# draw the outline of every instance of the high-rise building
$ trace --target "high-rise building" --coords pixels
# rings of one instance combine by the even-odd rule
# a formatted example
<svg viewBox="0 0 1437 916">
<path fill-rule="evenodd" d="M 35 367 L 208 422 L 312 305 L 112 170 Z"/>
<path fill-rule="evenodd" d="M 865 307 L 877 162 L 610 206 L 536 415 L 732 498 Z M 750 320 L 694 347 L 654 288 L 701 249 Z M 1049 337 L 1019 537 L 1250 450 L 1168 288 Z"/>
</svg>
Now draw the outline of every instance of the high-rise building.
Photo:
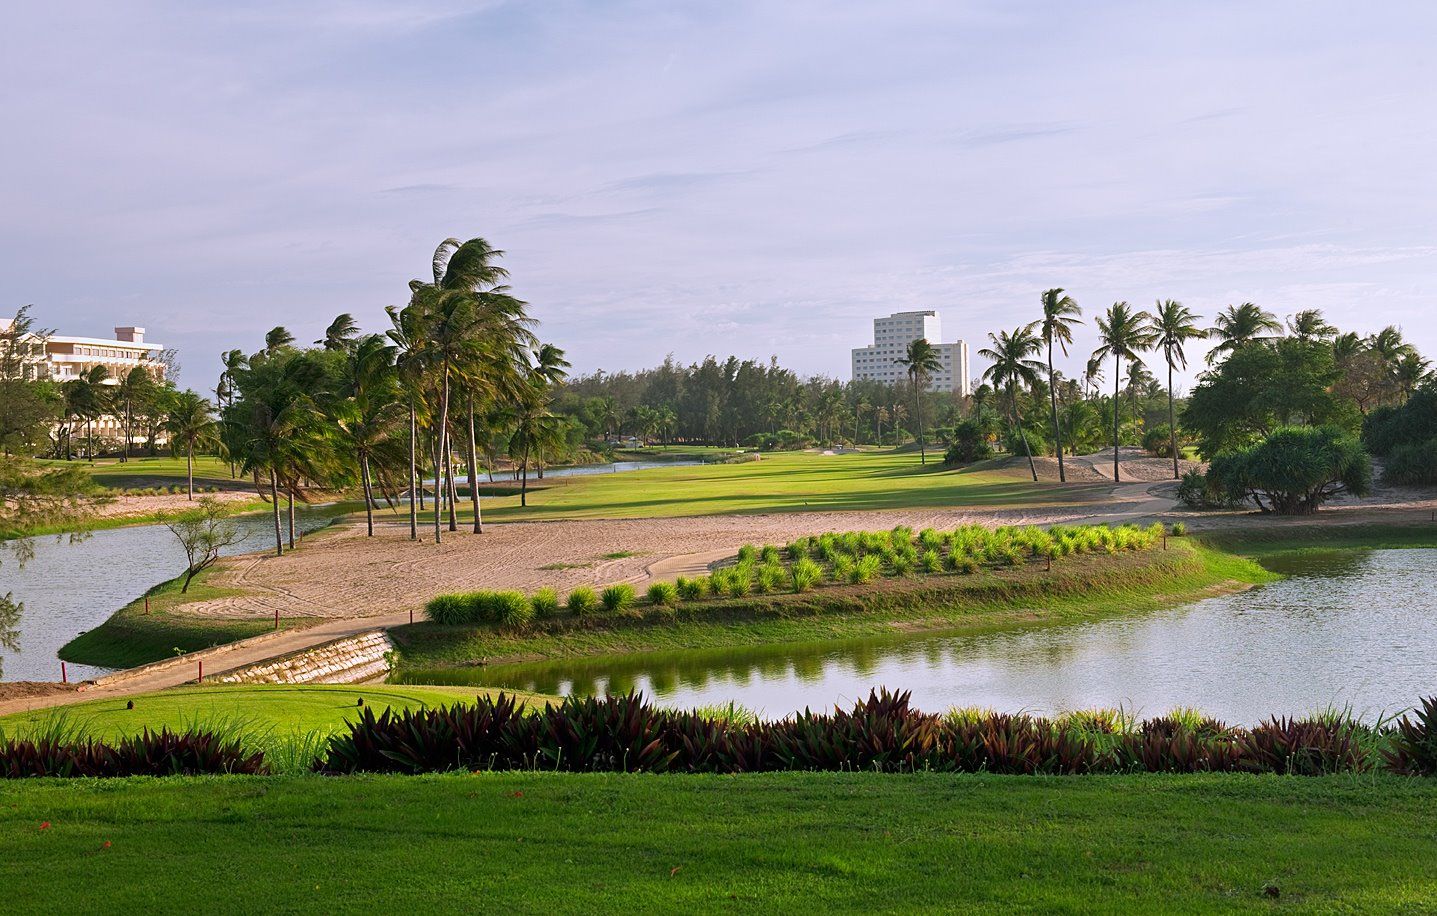
<svg viewBox="0 0 1437 916">
<path fill-rule="evenodd" d="M 852 350 L 852 379 L 857 380 L 876 380 L 892 384 L 907 381 L 907 368 L 897 361 L 905 355 L 909 343 L 918 339 L 925 339 L 932 343 L 942 368 L 929 377 L 928 391 L 953 391 L 965 396 L 973 393 L 969 371 L 969 353 L 967 343 L 961 340 L 949 343 L 941 343 L 941 326 L 938 313 L 934 310 L 895 313 L 886 317 L 874 319 L 874 339 L 871 345 Z"/>
</svg>

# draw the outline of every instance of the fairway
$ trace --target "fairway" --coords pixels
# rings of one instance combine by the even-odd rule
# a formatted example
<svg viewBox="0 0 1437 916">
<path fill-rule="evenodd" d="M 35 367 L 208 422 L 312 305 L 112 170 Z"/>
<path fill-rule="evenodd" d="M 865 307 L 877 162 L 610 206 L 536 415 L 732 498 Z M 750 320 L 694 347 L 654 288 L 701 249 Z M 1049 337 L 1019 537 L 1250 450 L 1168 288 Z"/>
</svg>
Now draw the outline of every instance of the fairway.
<svg viewBox="0 0 1437 916">
<path fill-rule="evenodd" d="M 930 454 L 925 466 L 916 452 L 869 451 L 828 455 L 811 452 L 765 453 L 759 461 L 654 469 L 611 474 L 537 480 L 532 477 L 527 509 L 519 506 L 518 495 L 486 498 L 482 510 L 488 519 L 635 518 L 751 513 L 889 509 L 915 507 L 1040 507 L 1093 501 L 1109 493 L 1112 486 L 1101 484 L 1059 486 L 1032 483 L 1014 471 L 952 469 L 941 464 L 941 455 Z"/>
<path fill-rule="evenodd" d="M 185 911 L 229 912 L 371 910 L 377 902 L 394 912 L 766 912 L 963 910 L 1095 912 L 1326 911 L 1428 911 L 1437 900 L 1437 781 L 1392 777 L 1161 776 L 1029 777 L 791 773 L 739 776 L 508 773 L 419 777 L 230 777 L 16 782 L 6 786 L 0 812 L 0 873 L 8 912 Z"/>
<path fill-rule="evenodd" d="M 174 689 L 131 697 L 115 697 L 0 717 L 0 732 L 10 736 L 26 734 L 60 721 L 89 737 L 108 739 L 163 727 L 179 730 L 190 726 L 220 723 L 237 724 L 280 731 L 333 733 L 357 713 L 359 699 L 378 710 L 388 707 L 399 709 L 472 701 L 482 690 L 460 687 L 396 686 L 376 685 L 239 685 Z M 131 700 L 135 709 L 126 708 Z"/>
</svg>

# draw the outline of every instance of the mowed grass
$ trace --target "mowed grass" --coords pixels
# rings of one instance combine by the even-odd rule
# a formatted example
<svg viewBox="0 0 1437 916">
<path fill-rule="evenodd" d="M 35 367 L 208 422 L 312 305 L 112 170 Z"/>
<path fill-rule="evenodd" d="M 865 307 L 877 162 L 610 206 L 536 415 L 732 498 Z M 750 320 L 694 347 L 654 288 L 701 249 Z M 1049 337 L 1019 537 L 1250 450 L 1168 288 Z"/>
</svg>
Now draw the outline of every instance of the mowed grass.
<svg viewBox="0 0 1437 916">
<path fill-rule="evenodd" d="M 238 777 L 16 782 L 5 786 L 0 811 L 0 875 L 8 912 L 344 912 L 383 909 L 396 912 L 748 912 L 952 911 L 1033 912 L 1426 912 L 1437 904 L 1437 781 L 1382 776 L 1326 778 L 1214 776 L 1031 777 L 788 773 L 736 776 L 529 773 L 412 777 Z"/>
<path fill-rule="evenodd" d="M 937 455 L 921 466 L 918 454 L 885 451 L 831 455 L 801 452 L 765 453 L 760 461 L 656 469 L 565 478 L 532 479 L 527 509 L 519 506 L 518 496 L 493 497 L 484 501 L 485 518 L 635 518 L 770 512 L 864 510 L 935 506 L 1044 506 L 1096 501 L 1112 490 L 1107 484 L 1074 485 L 1032 484 L 1014 471 L 946 469 Z"/>
<path fill-rule="evenodd" d="M 122 488 L 183 485 L 186 480 L 186 461 L 183 455 L 177 457 L 165 454 L 154 457 L 132 457 L 122 464 L 117 458 L 101 458 L 93 462 L 85 460 L 44 460 L 43 464 L 54 467 L 73 466 L 85 469 L 99 483 L 107 487 Z M 213 455 L 195 455 L 194 472 L 196 486 L 248 487 L 249 483 L 244 477 L 230 478 L 230 465 Z"/>
<path fill-rule="evenodd" d="M 483 691 L 465 687 L 371 685 L 220 685 L 171 689 L 127 697 L 112 697 L 53 708 L 33 710 L 0 717 L 0 732 L 10 736 L 34 734 L 62 719 L 65 726 L 91 738 L 110 739 L 165 727 L 175 730 L 218 723 L 236 724 L 292 732 L 335 733 L 357 714 L 360 700 L 378 712 L 386 708 L 400 709 L 471 702 Z M 531 695 L 519 695 L 528 701 Z"/>
</svg>

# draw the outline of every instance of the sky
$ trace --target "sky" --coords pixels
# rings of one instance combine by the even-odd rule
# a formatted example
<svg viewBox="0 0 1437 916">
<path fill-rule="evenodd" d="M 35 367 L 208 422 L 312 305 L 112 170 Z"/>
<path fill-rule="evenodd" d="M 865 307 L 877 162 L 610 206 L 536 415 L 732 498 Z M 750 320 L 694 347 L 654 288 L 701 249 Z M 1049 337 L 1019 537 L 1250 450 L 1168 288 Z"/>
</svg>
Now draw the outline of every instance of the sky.
<svg viewBox="0 0 1437 916">
<path fill-rule="evenodd" d="M 30 303 L 41 324 L 69 334 L 108 335 L 113 325 L 145 325 L 151 339 L 180 349 L 181 385 L 212 388 L 221 350 L 259 348 L 264 331 L 280 323 L 308 342 L 340 311 L 378 332 L 443 238 L 481 236 L 505 251 L 514 289 L 579 371 L 632 369 L 712 354 L 777 359 L 801 373 L 849 377 L 849 348 L 870 342 L 872 317 L 903 309 L 938 309 L 946 341 L 965 338 L 976 353 L 990 331 L 1031 321 L 1044 288 L 1065 287 L 1089 317 L 1063 367 L 1077 375 L 1094 345 L 1092 315 L 1121 299 L 1142 307 L 1174 297 L 1205 316 L 1249 299 L 1280 315 L 1318 307 L 1341 328 L 1369 332 L 1395 323 L 1427 354 L 1437 354 L 1437 55 L 1437 5 L 1429 2 L 882 2 L 452 2 L 448 0 L 217 3 L 75 2 L 7 6 L 0 54 L 0 313 Z"/>
</svg>

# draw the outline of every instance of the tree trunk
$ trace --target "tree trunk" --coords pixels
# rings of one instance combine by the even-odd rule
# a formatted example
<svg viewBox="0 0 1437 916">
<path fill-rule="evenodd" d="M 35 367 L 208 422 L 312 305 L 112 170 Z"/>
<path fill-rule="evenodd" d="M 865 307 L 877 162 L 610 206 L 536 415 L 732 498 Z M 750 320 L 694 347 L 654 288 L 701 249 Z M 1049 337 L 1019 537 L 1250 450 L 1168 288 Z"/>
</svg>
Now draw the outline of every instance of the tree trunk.
<svg viewBox="0 0 1437 916">
<path fill-rule="evenodd" d="M 1119 456 L 1120 418 L 1120 393 L 1119 382 L 1121 374 L 1121 359 L 1120 355 L 1115 354 L 1115 379 L 1113 405 L 1114 413 L 1114 453 L 1113 466 L 1115 483 L 1120 483 Z"/>
<path fill-rule="evenodd" d="M 528 449 L 526 447 L 522 461 L 521 468 L 522 479 L 521 486 L 521 507 L 527 507 L 527 491 Z"/>
<path fill-rule="evenodd" d="M 294 492 L 294 485 L 292 482 L 287 489 L 288 538 L 290 550 L 295 549 L 296 545 L 295 527 Z"/>
<path fill-rule="evenodd" d="M 373 514 L 374 499 L 373 500 L 368 457 L 367 453 L 361 452 L 359 456 L 359 460 L 366 510 L 367 536 L 371 537 L 374 535 Z"/>
<path fill-rule="evenodd" d="M 416 490 L 421 485 L 417 471 L 416 440 L 417 436 L 415 407 L 411 397 L 409 405 L 409 474 L 410 478 L 409 503 L 410 540 L 417 540 L 417 521 Z"/>
<path fill-rule="evenodd" d="M 1016 387 L 1010 390 L 1010 416 L 1016 432 L 1023 444 L 1024 452 L 1030 467 L 1030 472 L 1034 483 L 1038 482 L 1035 463 L 1026 438 L 1026 432 L 1022 427 L 1016 399 Z"/>
<path fill-rule="evenodd" d="M 478 534 L 482 533 L 482 524 L 480 500 L 478 489 L 477 468 L 477 454 L 473 395 L 468 398 L 468 426 L 467 449 L 468 472 L 467 477 L 470 490 L 470 498 L 473 516 L 473 533 Z"/>
<path fill-rule="evenodd" d="M 457 490 L 453 470 L 453 458 L 452 451 L 445 453 L 446 472 L 445 473 L 448 502 L 448 527 L 451 532 L 457 532 Z"/>
<path fill-rule="evenodd" d="M 127 395 L 125 402 L 125 411 L 124 440 L 121 455 L 121 463 L 128 463 L 130 444 L 131 418 L 131 401 Z"/>
<path fill-rule="evenodd" d="M 922 401 L 919 385 L 918 375 L 916 373 L 913 380 L 915 395 L 915 402 L 918 426 L 918 439 L 920 447 L 920 463 L 926 466 L 926 451 L 924 439 L 924 431 Z"/>
<path fill-rule="evenodd" d="M 442 512 L 440 494 L 440 477 L 443 467 L 441 460 L 447 447 L 446 436 L 447 432 L 449 392 L 448 362 L 446 357 L 442 365 L 441 408 L 436 431 L 435 453 L 434 457 L 435 479 L 434 532 L 436 544 L 440 543 L 441 536 Z"/>
<path fill-rule="evenodd" d="M 1055 376 L 1053 362 L 1051 337 L 1049 338 L 1047 350 L 1050 388 L 1050 407 L 1053 429 L 1055 437 L 1055 448 L 1059 471 L 1060 483 L 1066 483 L 1063 449 L 1061 441 L 1061 431 L 1059 425 L 1056 392 Z"/>
<path fill-rule="evenodd" d="M 275 470 L 271 467 L 269 472 L 270 482 L 270 499 L 272 506 L 274 532 L 276 541 L 276 556 L 283 556 L 283 543 L 278 501 L 277 480 Z"/>
<path fill-rule="evenodd" d="M 1174 479 L 1180 479 L 1176 429 L 1175 417 L 1173 383 L 1173 366 L 1170 354 L 1168 360 L 1168 388 L 1170 439 L 1170 445 L 1172 454 Z"/>
<path fill-rule="evenodd" d="M 186 458 L 187 456 L 187 499 L 193 502 L 193 443 L 192 441 L 187 444 Z"/>
</svg>

